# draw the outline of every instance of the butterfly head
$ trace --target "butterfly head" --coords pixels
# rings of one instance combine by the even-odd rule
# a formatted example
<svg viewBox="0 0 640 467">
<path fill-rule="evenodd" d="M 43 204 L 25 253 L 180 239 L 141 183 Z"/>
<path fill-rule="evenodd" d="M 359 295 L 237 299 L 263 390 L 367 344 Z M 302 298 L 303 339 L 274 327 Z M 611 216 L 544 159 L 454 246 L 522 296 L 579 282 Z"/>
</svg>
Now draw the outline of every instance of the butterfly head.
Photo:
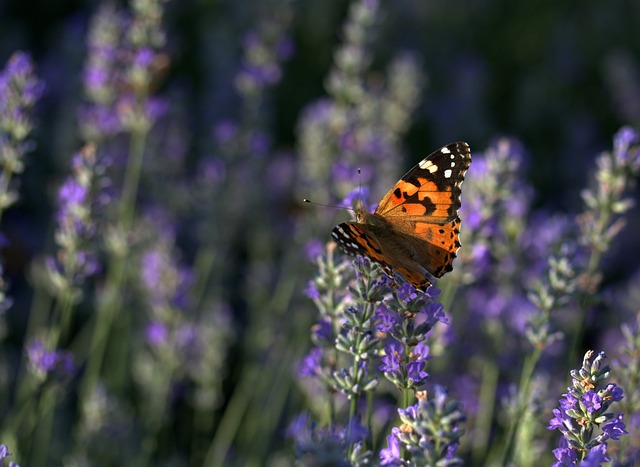
<svg viewBox="0 0 640 467">
<path fill-rule="evenodd" d="M 361 201 L 357 201 L 353 209 L 356 222 L 361 223 L 365 222 L 365 219 L 371 214 L 370 212 L 364 205 Z"/>
</svg>

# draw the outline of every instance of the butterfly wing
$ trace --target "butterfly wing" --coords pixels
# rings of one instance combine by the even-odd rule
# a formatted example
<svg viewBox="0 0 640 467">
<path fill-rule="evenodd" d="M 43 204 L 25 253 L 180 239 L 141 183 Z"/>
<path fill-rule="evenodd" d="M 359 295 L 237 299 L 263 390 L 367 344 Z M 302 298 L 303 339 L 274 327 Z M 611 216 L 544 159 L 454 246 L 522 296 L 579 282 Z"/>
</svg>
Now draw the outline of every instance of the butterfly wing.
<svg viewBox="0 0 640 467">
<path fill-rule="evenodd" d="M 413 248 L 416 252 L 414 259 L 434 276 L 439 277 L 452 270 L 452 263 L 460 246 L 459 238 L 460 220 L 457 214 L 461 204 L 461 186 L 471 161 L 470 148 L 465 142 L 458 142 L 449 144 L 432 153 L 409 171 L 401 179 L 383 198 L 374 212 L 392 224 L 394 230 L 412 239 Z"/>
<path fill-rule="evenodd" d="M 465 142 L 458 142 L 449 144 L 432 153 L 415 166 L 401 178 L 395 186 L 388 191 L 376 208 L 375 213 L 389 219 L 403 219 L 414 218 L 422 222 L 442 225 L 453 221 L 457 216 L 457 212 L 460 206 L 461 185 L 471 161 L 470 148 Z"/>
<path fill-rule="evenodd" d="M 344 252 L 353 256 L 365 256 L 378 263 L 389 277 L 393 277 L 393 271 L 397 272 L 418 289 L 424 290 L 432 284 L 427 277 L 427 270 L 413 259 L 413 251 L 422 256 L 432 254 L 437 255 L 441 252 L 429 252 L 423 248 L 430 248 L 429 244 L 419 241 L 412 237 L 390 230 L 383 230 L 363 223 L 347 222 L 336 226 L 332 232 L 332 237 Z"/>
<path fill-rule="evenodd" d="M 355 222 L 346 222 L 335 227 L 332 232 L 332 237 L 345 253 L 354 256 L 360 255 L 366 256 L 380 264 L 388 270 L 391 266 L 388 262 L 381 244 L 372 231 L 366 225 Z"/>
</svg>

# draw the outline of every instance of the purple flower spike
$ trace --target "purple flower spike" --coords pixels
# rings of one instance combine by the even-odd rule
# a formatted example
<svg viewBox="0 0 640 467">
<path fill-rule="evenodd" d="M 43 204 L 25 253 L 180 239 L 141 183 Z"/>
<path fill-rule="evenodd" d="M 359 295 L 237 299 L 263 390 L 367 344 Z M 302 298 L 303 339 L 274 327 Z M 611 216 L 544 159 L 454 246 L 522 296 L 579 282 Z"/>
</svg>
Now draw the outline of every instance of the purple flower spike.
<svg viewBox="0 0 640 467">
<path fill-rule="evenodd" d="M 559 462 L 553 465 L 574 465 L 579 453 L 589 451 L 581 465 L 598 465 L 606 460 L 606 440 L 618 440 L 621 435 L 627 434 L 621 414 L 615 416 L 610 412 L 611 404 L 622 399 L 622 392 L 615 384 L 604 384 L 604 380 L 609 377 L 610 367 L 604 364 L 605 355 L 602 351 L 597 355 L 592 351 L 588 351 L 583 358 L 582 368 L 571 370 L 572 384 L 567 393 L 560 400 L 560 408 L 553 409 L 554 418 L 550 420 L 547 429 L 551 430 L 558 429 L 563 436 L 560 447 L 553 452 Z M 596 433 L 599 427 L 603 433 Z M 582 384 L 589 380 L 589 385 Z M 585 386 L 593 388 L 587 390 Z"/>
</svg>

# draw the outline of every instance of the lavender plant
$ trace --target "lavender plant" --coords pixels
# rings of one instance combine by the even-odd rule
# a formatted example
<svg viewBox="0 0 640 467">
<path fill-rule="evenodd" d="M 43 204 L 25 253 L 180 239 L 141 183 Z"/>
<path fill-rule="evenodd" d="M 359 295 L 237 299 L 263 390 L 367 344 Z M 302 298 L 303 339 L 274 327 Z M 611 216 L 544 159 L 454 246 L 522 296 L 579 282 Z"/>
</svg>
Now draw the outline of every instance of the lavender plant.
<svg viewBox="0 0 640 467">
<path fill-rule="evenodd" d="M 400 428 L 394 427 L 387 439 L 388 447 L 380 451 L 381 465 L 462 465 L 462 459 L 456 456 L 460 437 L 465 433 L 461 426 L 466 418 L 461 409 L 459 402 L 447 400 L 447 390 L 441 386 L 435 384 L 434 389 L 435 395 L 431 400 L 421 397 L 415 405 L 410 406 L 406 409 L 397 409 L 403 423 Z M 402 451 L 408 453 L 403 456 Z"/>
<path fill-rule="evenodd" d="M 557 461 L 554 465 L 578 465 L 578 460 L 592 463 L 609 462 L 612 460 L 606 456 L 607 452 L 608 440 L 618 440 L 627 433 L 622 414 L 616 414 L 609 411 L 612 404 L 623 399 L 623 390 L 615 384 L 604 384 L 611 371 L 610 365 L 604 365 L 605 353 L 601 352 L 594 357 L 595 351 L 588 351 L 584 356 L 582 368 L 571 371 L 572 383 L 567 392 L 560 401 L 560 408 L 553 410 L 554 416 L 548 427 L 549 430 L 559 430 L 564 438 L 559 448 L 553 451 Z"/>
<path fill-rule="evenodd" d="M 44 91 L 44 85 L 35 74 L 32 59 L 28 54 L 21 52 L 16 52 L 11 57 L 0 75 L 0 152 L 2 172 L 0 178 L 0 215 L 17 200 L 18 195 L 11 183 L 13 176 L 22 172 L 25 166 L 24 155 L 33 148 L 33 143 L 27 139 L 33 128 L 32 110 Z"/>
<path fill-rule="evenodd" d="M 326 449 L 325 442 L 332 441 L 334 461 L 358 465 L 373 461 L 371 447 L 377 443 L 370 436 L 388 427 L 388 419 L 378 426 L 374 416 L 375 406 L 390 392 L 395 395 L 404 429 L 404 435 L 396 427 L 388 439 L 388 447 L 378 453 L 382 464 L 405 465 L 421 465 L 425 462 L 433 463 L 445 458 L 454 464 L 458 438 L 463 432 L 459 424 L 465 419 L 456 404 L 445 404 L 446 390 L 436 385 L 436 399 L 426 401 L 425 386 L 429 377 L 426 367 L 429 356 L 428 335 L 437 323 L 447 321 L 441 306 L 433 301 L 440 291 L 432 287 L 425 294 L 405 282 L 395 289 L 390 279 L 366 258 L 354 260 L 355 276 L 348 275 L 348 263 L 336 262 L 334 255 L 335 245 L 328 245 L 325 255 L 315 256 L 320 273 L 307 287 L 307 294 L 314 301 L 320 312 L 319 322 L 312 328 L 312 340 L 316 346 L 301 363 L 298 370 L 300 377 L 312 380 L 307 388 L 310 398 L 323 399 L 324 405 L 316 406 L 316 413 L 328 431 L 318 432 L 309 426 L 302 430 L 290 430 L 294 437 L 299 458 L 307 462 L 319 462 Z M 354 439 L 350 435 L 354 425 L 366 427 L 364 434 Z M 309 430 L 313 433 L 335 433 L 330 436 L 309 436 Z M 423 400 L 414 406 L 410 405 L 415 397 Z M 408 454 L 403 458 L 400 453 L 400 444 Z M 344 400 L 334 397 L 333 392 L 342 395 Z"/>
<path fill-rule="evenodd" d="M 122 295 L 127 269 L 131 230 L 135 217 L 138 191 L 147 140 L 152 125 L 159 116 L 160 101 L 153 96 L 151 84 L 157 73 L 154 66 L 160 56 L 159 50 L 164 44 L 164 33 L 161 25 L 164 1 L 142 1 L 132 1 L 130 13 L 115 12 L 108 6 L 100 10 L 93 26 L 91 52 L 85 75 L 87 93 L 90 100 L 90 110 L 98 116 L 89 135 L 117 133 L 127 137 L 129 146 L 119 195 L 114 198 L 115 211 L 103 239 L 107 255 L 106 278 L 102 289 L 98 295 L 92 342 L 84 375 L 81 393 L 88 398 L 98 381 L 107 349 L 106 345 L 123 302 Z M 111 383 L 123 384 L 123 366 Z M 113 89 L 119 89 L 118 94 L 113 95 Z M 105 118 L 116 125 L 105 123 Z"/>
<path fill-rule="evenodd" d="M 627 428 L 630 435 L 621 439 L 621 448 L 618 456 L 621 462 L 625 462 L 629 464 L 637 463 L 640 458 L 640 408 L 640 391 L 638 383 L 640 376 L 640 335 L 638 331 L 640 324 L 640 317 L 636 315 L 635 321 L 623 324 L 621 330 L 623 342 L 618 351 L 620 356 L 613 361 L 617 369 L 616 373 L 620 375 L 620 387 L 624 389 L 625 397 L 619 404 L 621 412 L 627 415 Z"/>
<path fill-rule="evenodd" d="M 381 18 L 379 1 L 353 1 L 343 28 L 344 40 L 334 54 L 334 62 L 325 84 L 329 98 L 320 100 L 306 108 L 300 121 L 300 164 L 299 175 L 306 190 L 305 197 L 310 191 L 324 202 L 333 201 L 326 195 L 331 194 L 336 199 L 342 200 L 351 188 L 359 183 L 369 187 L 372 192 L 381 193 L 398 176 L 398 167 L 391 162 L 400 158 L 399 138 L 407 130 L 409 119 L 419 99 L 421 83 L 424 79 L 414 58 L 406 54 L 394 58 L 387 71 L 388 81 L 384 87 L 374 85 L 367 74 L 372 59 L 370 48 L 376 37 L 376 27 Z"/>
<path fill-rule="evenodd" d="M 28 54 L 21 52 L 15 52 L 11 57 L 0 75 L 0 221 L 6 209 L 16 202 L 18 196 L 13 179 L 24 170 L 25 163 L 24 158 L 26 153 L 33 149 L 34 143 L 27 138 L 35 125 L 32 116 L 33 108 L 43 93 L 44 89 L 44 84 L 35 74 L 33 61 Z M 0 263 L 0 328 L 4 328 L 3 321 L 3 315 L 11 305 L 11 299 L 6 294 L 6 286 L 4 282 L 3 265 Z"/>
</svg>

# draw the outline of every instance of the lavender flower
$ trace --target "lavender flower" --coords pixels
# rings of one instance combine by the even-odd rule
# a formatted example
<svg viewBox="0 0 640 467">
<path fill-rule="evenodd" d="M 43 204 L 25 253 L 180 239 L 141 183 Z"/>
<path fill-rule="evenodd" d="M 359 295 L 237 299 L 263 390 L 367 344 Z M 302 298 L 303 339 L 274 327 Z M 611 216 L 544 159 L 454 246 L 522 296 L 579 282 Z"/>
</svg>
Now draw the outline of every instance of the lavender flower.
<svg viewBox="0 0 640 467">
<path fill-rule="evenodd" d="M 590 464 L 594 462 L 604 462 L 607 444 L 607 440 L 618 440 L 620 436 L 627 433 L 625 425 L 622 420 L 622 415 L 613 413 L 608 411 L 614 402 L 618 402 L 623 399 L 622 389 L 614 384 L 604 384 L 605 380 L 609 377 L 610 369 L 609 365 L 604 365 L 605 353 L 601 352 L 594 357 L 594 351 L 588 351 L 584 356 L 582 368 L 571 371 L 572 383 L 567 392 L 560 401 L 560 408 L 553 410 L 554 416 L 547 429 L 552 430 L 558 429 L 567 441 L 554 454 L 560 463 L 569 460 L 574 463 L 556 465 L 575 465 L 575 459 L 582 460 Z M 595 432 L 599 427 L 601 434 Z"/>
<path fill-rule="evenodd" d="M 551 320 L 553 312 L 563 308 L 563 314 L 580 313 L 579 306 L 590 302 L 590 296 L 595 290 L 593 279 L 598 280 L 600 257 L 608 245 L 604 238 L 598 244 L 603 250 L 595 250 L 584 241 L 576 242 L 575 237 L 584 238 L 584 227 L 600 229 L 614 218 L 601 213 L 614 204 L 624 213 L 627 201 L 617 204 L 624 196 L 623 185 L 628 187 L 630 182 L 620 182 L 624 178 L 637 171 L 637 150 L 635 133 L 623 130 L 616 138 L 614 155 L 605 155 L 616 162 L 600 164 L 600 168 L 618 167 L 618 181 L 613 181 L 614 170 L 601 170 L 597 176 L 598 180 L 609 180 L 600 191 L 612 196 L 605 203 L 603 194 L 600 214 L 594 213 L 588 226 L 581 223 L 576 227 L 568 219 L 530 211 L 531 191 L 523 177 L 524 158 L 522 148 L 508 140 L 501 140 L 482 157 L 476 157 L 465 184 L 465 199 L 461 211 L 464 228 L 461 243 L 476 245 L 471 249 L 462 249 L 456 268 L 463 271 L 462 281 L 470 283 L 462 295 L 466 300 L 466 311 L 485 324 L 489 334 L 486 341 L 478 337 L 477 327 L 472 331 L 474 339 L 467 339 L 467 335 L 458 335 L 467 344 L 465 352 L 479 355 L 487 352 L 485 343 L 500 341 L 500 351 L 494 356 L 487 356 L 489 366 L 502 366 L 506 372 L 515 367 L 524 369 L 519 379 L 523 385 L 514 390 L 513 403 L 514 410 L 510 413 L 508 434 L 512 437 L 501 461 L 508 462 L 517 438 L 519 452 L 531 452 L 533 444 L 528 447 L 520 442 L 524 439 L 534 440 L 524 421 L 532 402 L 536 367 L 545 350 L 554 351 L 563 336 Z M 515 336 L 525 336 L 532 351 L 525 355 L 523 364 L 518 363 L 521 344 Z M 581 403 L 598 412 L 599 395 L 594 394 Z M 574 332 L 580 330 L 573 319 L 570 328 Z M 491 430 L 488 426 L 473 431 Z M 454 313 L 453 323 L 461 316 Z M 478 418 L 482 419 L 488 415 L 480 413 Z M 602 214 L 602 222 L 596 220 Z M 466 367 L 456 371 L 468 371 Z"/>
<path fill-rule="evenodd" d="M 579 240 L 581 245 L 585 246 L 590 252 L 588 263 L 580 278 L 583 289 L 588 293 L 594 292 L 598 287 L 600 280 L 597 270 L 603 254 L 608 250 L 612 241 L 624 226 L 625 220 L 620 216 L 626 212 L 633 206 L 634 202 L 632 198 L 625 198 L 626 193 L 634 183 L 634 179 L 640 172 L 640 135 L 634 130 L 628 127 L 623 127 L 614 137 L 613 151 L 602 154 L 597 161 L 596 186 L 582 192 L 582 197 L 586 206 L 585 210 L 578 219 L 580 234 Z"/>
<path fill-rule="evenodd" d="M 69 453 L 69 459 L 80 464 L 89 463 L 94 459 L 100 459 L 105 462 L 116 463 L 122 458 L 122 452 L 129 453 L 139 452 L 139 437 L 136 426 L 136 420 L 139 420 L 121 398 L 106 389 L 105 384 L 99 383 L 90 395 L 82 401 L 86 415 L 82 420 L 77 435 L 76 448 L 73 453 Z"/>
<path fill-rule="evenodd" d="M 517 249 L 519 240 L 525 228 L 525 217 L 531 203 L 532 189 L 523 178 L 528 156 L 518 141 L 507 139 L 500 139 L 487 149 L 483 155 L 474 156 L 474 162 L 469 171 L 464 186 L 464 199 L 460 211 L 460 216 L 465 227 L 461 233 L 461 243 L 473 247 L 461 249 L 457 265 L 463 272 L 463 281 L 467 282 L 477 277 L 484 278 L 493 278 L 494 282 L 510 284 L 514 278 L 513 273 L 517 263 L 512 262 L 520 253 Z"/>
<path fill-rule="evenodd" d="M 39 340 L 33 340 L 26 348 L 26 352 L 31 372 L 42 382 L 52 375 L 57 378 L 67 378 L 75 374 L 76 368 L 75 360 L 71 352 L 59 350 L 50 350 Z"/>
<path fill-rule="evenodd" d="M 403 423 L 401 428 L 394 427 L 391 434 L 387 439 L 388 447 L 380 451 L 381 465 L 462 465 L 462 459 L 456 456 L 459 441 L 464 432 L 461 426 L 466 419 L 458 402 L 447 400 L 448 392 L 441 386 L 435 385 L 433 389 L 433 397 L 429 399 L 420 398 L 417 404 L 397 410 Z M 403 448 L 409 461 L 400 455 Z"/>
<path fill-rule="evenodd" d="M 551 312 L 568 303 L 578 289 L 577 281 L 580 264 L 580 253 L 576 253 L 570 244 L 565 244 L 557 256 L 550 256 L 549 261 L 549 269 L 544 280 L 537 280 L 528 295 L 529 300 L 536 308 L 536 312 L 532 313 L 527 320 L 525 331 L 526 336 L 534 348 L 545 349 L 562 338 L 562 333 L 554 332 L 550 322 Z"/>
<path fill-rule="evenodd" d="M 590 449 L 586 454 L 583 460 L 580 464 L 581 467 L 600 467 L 603 463 L 612 461 L 606 455 L 606 444 L 601 444 Z"/>
<path fill-rule="evenodd" d="M 13 454 L 9 452 L 9 451 L 8 447 L 4 444 L 0 444 L 0 466 L 4 465 L 4 459 Z M 20 466 L 12 461 L 9 461 L 8 467 L 20 467 Z"/>
<path fill-rule="evenodd" d="M 347 20 L 343 26 L 345 41 L 334 53 L 334 64 L 326 81 L 326 87 L 331 99 L 323 99 L 310 105 L 304 112 L 300 122 L 300 146 L 301 162 L 299 175 L 306 189 L 316 193 L 332 195 L 336 199 L 344 199 L 344 195 L 355 185 L 369 186 L 374 193 L 382 193 L 394 180 L 399 168 L 394 162 L 400 159 L 399 137 L 407 130 L 409 117 L 418 101 L 422 80 L 418 65 L 412 57 L 405 55 L 393 60 L 388 71 L 389 80 L 384 90 L 368 88 L 366 80 L 370 61 L 369 44 L 375 35 L 375 27 L 381 15 L 379 1 L 361 0 L 352 3 Z M 323 202 L 334 201 L 329 197 L 324 197 Z"/>
<path fill-rule="evenodd" d="M 384 286 L 380 287 L 375 273 L 368 261 L 361 258 L 355 261 L 357 265 L 356 272 L 362 276 L 362 281 L 357 281 L 354 291 L 355 306 L 347 307 L 342 316 L 343 323 L 335 341 L 335 347 L 337 351 L 349 354 L 352 359 L 352 365 L 347 369 L 343 368 L 333 372 L 336 388 L 351 399 L 373 390 L 378 384 L 377 378 L 373 375 L 369 374 L 368 365 L 369 360 L 377 355 L 379 341 L 374 332 L 375 327 L 374 322 L 375 317 L 374 308 L 369 301 L 375 301 L 379 295 L 383 294 Z"/>
<path fill-rule="evenodd" d="M 89 140 L 98 140 L 115 134 L 120 131 L 121 125 L 115 109 L 118 90 L 118 77 L 120 54 L 120 43 L 125 24 L 123 15 L 115 10 L 113 5 L 105 3 L 101 5 L 98 11 L 94 16 L 89 29 L 88 46 L 88 55 L 84 73 L 84 86 L 86 95 L 91 104 L 83 109 L 79 120 L 84 137 Z"/>
<path fill-rule="evenodd" d="M 57 229 L 55 233 L 55 239 L 59 249 L 55 257 L 47 257 L 46 264 L 50 285 L 56 295 L 75 304 L 82 296 L 82 286 L 87 278 L 96 273 L 99 268 L 95 243 L 97 224 L 94 208 L 100 208 L 104 199 L 100 193 L 102 184 L 99 174 L 102 170 L 97 160 L 94 145 L 88 144 L 73 157 L 72 164 L 73 173 L 61 186 L 58 193 L 59 207 L 57 215 Z"/>
<path fill-rule="evenodd" d="M 175 241 L 173 227 L 156 212 L 148 221 L 148 229 L 155 238 L 151 246 L 141 255 L 139 272 L 140 284 L 144 299 L 148 304 L 152 316 L 165 323 L 176 323 L 172 314 L 177 312 L 178 308 L 188 308 L 190 304 L 188 300 L 188 292 L 194 281 L 193 273 L 188 267 L 178 264 L 177 253 L 174 249 Z"/>
<path fill-rule="evenodd" d="M 324 397 L 336 391 L 347 399 L 350 406 L 347 422 L 346 438 L 340 437 L 336 445 L 341 459 L 367 458 L 370 454 L 361 441 L 353 438 L 351 431 L 360 418 L 357 408 L 364 395 L 373 393 L 378 385 L 379 380 L 372 363 L 379 351 L 380 341 L 375 331 L 375 301 L 380 300 L 389 289 L 386 281 L 381 281 L 379 269 L 371 265 L 369 261 L 361 259 L 355 260 L 356 269 L 349 268 L 348 263 L 336 263 L 333 257 L 336 248 L 333 243 L 328 245 L 325 255 L 315 257 L 321 273 L 313 282 L 314 300 L 322 317 L 312 331 L 312 339 L 317 345 L 298 366 L 298 375 L 308 381 L 307 390 L 315 392 L 322 390 Z M 344 280 L 352 280 L 353 286 L 350 292 L 345 293 Z M 328 400 L 336 411 L 340 405 L 338 398 Z M 309 455 L 308 447 L 297 459 L 303 459 Z M 355 272 L 359 279 L 349 278 L 349 272 Z M 317 438 L 311 445 L 322 448 Z"/>
<path fill-rule="evenodd" d="M 635 318 L 631 323 L 626 323 L 621 326 L 621 336 L 616 335 L 618 342 L 622 339 L 618 350 L 619 357 L 613 361 L 618 369 L 617 373 L 620 377 L 620 386 L 625 390 L 625 398 L 620 402 L 621 410 L 628 418 L 628 430 L 630 434 L 626 449 L 616 456 L 616 461 L 630 465 L 634 465 L 640 462 L 640 389 L 637 382 L 640 378 L 640 315 L 636 314 Z M 613 436 L 618 428 L 626 429 L 618 424 L 619 419 L 613 419 L 610 432 Z M 636 278 L 629 283 L 633 294 L 637 292 Z M 626 297 L 625 303 L 636 303 L 632 296 Z M 620 392 L 621 388 L 617 388 Z"/>
<path fill-rule="evenodd" d="M 287 435 L 295 439 L 295 455 L 302 465 L 331 465 L 348 467 L 354 465 L 367 465 L 371 463 L 372 453 L 364 448 L 364 442 L 368 434 L 366 430 L 356 421 L 348 426 L 334 426 L 328 429 L 319 428 L 312 422 L 307 414 L 301 414 L 287 429 Z M 349 446 L 354 447 L 347 452 Z"/>
<path fill-rule="evenodd" d="M 557 448 L 552 451 L 554 455 L 558 462 L 554 463 L 554 467 L 567 466 L 577 465 L 578 457 L 577 451 L 571 448 L 566 438 L 562 437 L 560 440 Z"/>
<path fill-rule="evenodd" d="M 84 72 L 84 85 L 89 104 L 81 110 L 80 124 L 84 137 L 90 141 L 102 141 L 124 131 L 146 133 L 157 119 L 165 113 L 167 105 L 163 100 L 150 95 L 154 81 L 159 79 L 168 64 L 168 58 L 158 50 L 164 45 L 164 34 L 161 28 L 163 0 L 133 1 L 131 13 L 115 10 L 111 4 L 103 4 L 94 17 L 89 32 L 89 53 Z"/>
<path fill-rule="evenodd" d="M 278 16 L 278 12 L 272 10 L 266 14 L 274 16 L 271 21 L 267 20 L 259 24 L 264 28 L 258 32 L 249 32 L 244 39 L 244 48 L 245 54 L 241 70 L 238 74 L 235 81 L 236 88 L 241 94 L 254 97 L 264 92 L 264 88 L 275 85 L 281 78 L 282 74 L 280 62 L 291 57 L 293 50 L 293 44 L 285 34 L 286 28 L 290 19 L 286 14 Z"/>
<path fill-rule="evenodd" d="M 432 301 L 440 292 L 432 286 L 425 292 L 415 289 L 409 284 L 405 282 L 396 290 L 392 290 L 390 296 L 376 309 L 377 329 L 390 337 L 385 347 L 385 354 L 382 358 L 383 364 L 379 369 L 384 372 L 385 377 L 395 385 L 399 390 L 419 389 L 425 384 L 429 375 L 425 370 L 426 362 L 430 359 L 428 346 L 425 340 L 437 322 L 447 323 L 446 317 L 442 311 L 442 305 Z"/>
<path fill-rule="evenodd" d="M 147 324 L 145 331 L 145 335 L 146 339 L 150 346 L 157 347 L 164 346 L 167 342 L 167 335 L 168 333 L 167 326 L 163 323 L 159 321 L 152 321 Z"/>
<path fill-rule="evenodd" d="M 31 111 L 43 92 L 44 86 L 34 73 L 34 65 L 29 55 L 21 52 L 17 52 L 12 55 L 4 69 L 0 74 L 0 164 L 1 168 L 0 179 L 0 214 L 15 202 L 18 195 L 10 186 L 12 175 L 22 173 L 24 166 L 23 158 L 26 152 L 32 149 L 32 144 L 26 139 L 33 127 Z"/>
<path fill-rule="evenodd" d="M 189 383 L 188 401 L 195 409 L 207 412 L 216 409 L 220 403 L 226 352 L 232 333 L 231 313 L 227 306 L 218 301 L 214 302 L 208 299 L 201 304 L 205 308 L 201 314 L 194 313 L 193 287 L 196 278 L 190 268 L 180 264 L 174 244 L 174 235 L 170 227 L 157 222 L 160 216 L 156 215 L 149 225 L 149 230 L 157 237 L 154 244 L 142 255 L 139 274 L 143 303 L 148 315 L 148 321 L 144 330 L 144 336 L 147 346 L 137 355 L 134 363 L 139 370 L 137 382 L 149 396 L 147 410 L 160 410 L 170 400 L 172 387 Z"/>
<path fill-rule="evenodd" d="M 403 463 L 400 439 L 399 441 L 400 429 L 397 427 L 393 427 L 390 435 L 387 436 L 387 448 L 383 448 L 380 452 L 381 465 L 402 465 Z"/>
</svg>

